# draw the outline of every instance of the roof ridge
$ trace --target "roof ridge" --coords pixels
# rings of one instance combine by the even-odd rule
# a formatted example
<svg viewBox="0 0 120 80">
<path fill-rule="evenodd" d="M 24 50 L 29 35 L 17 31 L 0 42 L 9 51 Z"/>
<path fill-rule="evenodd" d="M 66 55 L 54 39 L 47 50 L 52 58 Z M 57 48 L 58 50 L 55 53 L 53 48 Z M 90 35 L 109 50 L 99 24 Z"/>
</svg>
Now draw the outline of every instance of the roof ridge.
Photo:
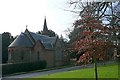
<svg viewBox="0 0 120 80">
<path fill-rule="evenodd" d="M 28 34 L 23 33 L 26 37 L 31 43 L 33 45 L 32 41 L 31 41 L 27 35 Z"/>
<path fill-rule="evenodd" d="M 26 35 L 32 43 L 33 45 L 35 44 L 35 41 L 31 34 L 30 34 L 30 31 L 27 28 L 24 33 L 26 33 Z M 28 32 L 28 36 L 26 32 Z M 29 36 L 31 37 L 29 38 Z M 32 38 L 30 39 L 30 38 Z M 31 40 L 32 39 L 32 40 Z"/>
</svg>

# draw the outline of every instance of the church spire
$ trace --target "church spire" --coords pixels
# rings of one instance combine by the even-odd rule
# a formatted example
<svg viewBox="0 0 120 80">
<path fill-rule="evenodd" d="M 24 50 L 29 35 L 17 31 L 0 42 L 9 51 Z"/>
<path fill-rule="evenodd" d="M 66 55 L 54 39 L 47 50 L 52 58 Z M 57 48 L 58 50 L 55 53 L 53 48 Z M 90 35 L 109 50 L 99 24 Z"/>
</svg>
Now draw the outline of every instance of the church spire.
<svg viewBox="0 0 120 80">
<path fill-rule="evenodd" d="M 46 15 L 44 21 L 43 30 L 44 32 L 48 31 L 46 19 Z"/>
</svg>

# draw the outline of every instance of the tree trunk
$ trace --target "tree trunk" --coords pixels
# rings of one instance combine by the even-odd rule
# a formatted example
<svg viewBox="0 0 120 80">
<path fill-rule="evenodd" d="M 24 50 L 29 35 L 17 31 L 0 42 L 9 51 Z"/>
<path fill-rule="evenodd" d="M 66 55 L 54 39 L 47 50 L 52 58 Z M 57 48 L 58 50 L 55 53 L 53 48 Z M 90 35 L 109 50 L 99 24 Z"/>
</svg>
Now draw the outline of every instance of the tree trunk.
<svg viewBox="0 0 120 80">
<path fill-rule="evenodd" d="M 97 61 L 95 59 L 94 63 L 95 75 L 95 80 L 98 80 L 98 76 L 97 69 Z"/>
</svg>

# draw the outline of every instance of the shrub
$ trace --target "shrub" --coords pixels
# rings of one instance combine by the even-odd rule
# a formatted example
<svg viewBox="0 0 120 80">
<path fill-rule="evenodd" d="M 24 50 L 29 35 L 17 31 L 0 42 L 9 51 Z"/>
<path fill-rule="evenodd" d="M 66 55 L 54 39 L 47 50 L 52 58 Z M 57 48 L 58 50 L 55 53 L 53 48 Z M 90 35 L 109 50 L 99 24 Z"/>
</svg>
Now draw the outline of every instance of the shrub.
<svg viewBox="0 0 120 80">
<path fill-rule="evenodd" d="M 36 70 L 42 69 L 46 68 L 46 61 L 41 61 L 37 62 L 25 63 L 8 64 L 3 64 L 2 67 L 2 75 L 6 75 L 16 73 L 22 72 L 26 72 Z"/>
</svg>

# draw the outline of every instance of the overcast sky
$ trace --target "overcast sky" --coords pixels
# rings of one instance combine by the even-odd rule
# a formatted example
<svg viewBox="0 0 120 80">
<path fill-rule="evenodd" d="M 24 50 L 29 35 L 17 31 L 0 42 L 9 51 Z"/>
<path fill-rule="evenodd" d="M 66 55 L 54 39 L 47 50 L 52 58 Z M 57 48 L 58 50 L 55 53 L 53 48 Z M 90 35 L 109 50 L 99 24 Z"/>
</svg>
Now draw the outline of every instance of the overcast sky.
<svg viewBox="0 0 120 80">
<path fill-rule="evenodd" d="M 29 31 L 35 32 L 40 31 L 43 29 L 43 24 L 45 16 L 47 21 L 48 29 L 50 29 L 54 31 L 59 35 L 63 34 L 63 36 L 65 35 L 64 31 L 69 27 L 73 25 L 72 24 L 76 18 L 71 12 L 65 11 L 62 9 L 69 9 L 67 2 L 69 0 L 0 0 L 0 33 L 6 32 L 10 32 L 13 36 L 19 35 L 20 33 L 25 31 L 26 27 L 27 24 L 28 26 Z"/>
</svg>

